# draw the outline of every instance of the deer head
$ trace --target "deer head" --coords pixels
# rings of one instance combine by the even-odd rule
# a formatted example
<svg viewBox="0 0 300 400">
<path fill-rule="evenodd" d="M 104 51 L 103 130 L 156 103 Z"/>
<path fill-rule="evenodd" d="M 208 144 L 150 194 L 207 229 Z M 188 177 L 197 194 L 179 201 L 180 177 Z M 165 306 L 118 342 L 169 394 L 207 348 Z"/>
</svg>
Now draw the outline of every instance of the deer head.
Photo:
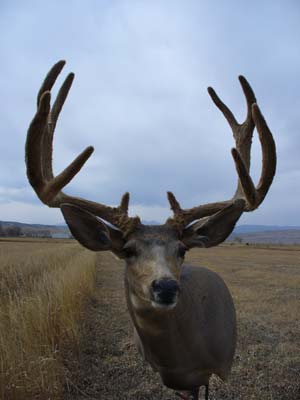
<svg viewBox="0 0 300 400">
<path fill-rule="evenodd" d="M 63 171 L 57 176 L 53 176 L 52 163 L 52 148 L 53 136 L 57 120 L 72 84 L 75 74 L 68 74 L 51 108 L 50 101 L 50 91 L 66 62 L 60 60 L 48 73 L 37 96 L 37 111 L 28 130 L 26 146 L 26 162 L 28 179 L 40 200 L 50 207 L 60 208 L 73 235 L 82 245 L 93 251 L 109 250 L 126 261 L 126 278 L 132 302 L 137 307 L 148 307 L 166 310 L 174 307 L 180 294 L 180 269 L 186 251 L 194 247 L 210 247 L 222 243 L 232 231 L 242 213 L 255 210 L 264 199 L 272 182 L 276 167 L 276 150 L 272 135 L 257 105 L 254 93 L 246 79 L 240 75 L 239 79 L 247 102 L 247 115 L 245 121 L 239 124 L 230 110 L 220 99 L 212 88 L 207 89 L 217 107 L 222 111 L 232 130 L 236 145 L 232 152 L 238 176 L 237 190 L 231 199 L 197 206 L 191 209 L 183 209 L 173 194 L 168 191 L 168 199 L 174 215 L 161 226 L 147 226 L 142 224 L 140 217 L 128 217 L 129 193 L 124 194 L 118 207 L 112 207 L 66 194 L 62 190 L 80 170 L 94 150 L 89 146 Z M 256 187 L 249 174 L 251 142 L 255 126 L 258 133 L 262 149 L 262 170 L 259 182 Z"/>
</svg>

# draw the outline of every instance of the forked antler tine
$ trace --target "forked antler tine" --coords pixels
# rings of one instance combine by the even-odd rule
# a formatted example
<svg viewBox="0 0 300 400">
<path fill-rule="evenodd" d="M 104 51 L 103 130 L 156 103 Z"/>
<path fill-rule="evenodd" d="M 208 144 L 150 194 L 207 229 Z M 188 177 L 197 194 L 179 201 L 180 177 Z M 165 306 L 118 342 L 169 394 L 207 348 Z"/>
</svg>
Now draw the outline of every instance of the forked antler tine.
<svg viewBox="0 0 300 400">
<path fill-rule="evenodd" d="M 42 166 L 41 148 L 42 138 L 43 133 L 46 127 L 49 113 L 50 109 L 50 104 L 51 94 L 47 91 L 41 96 L 38 109 L 30 125 L 28 130 L 25 148 L 25 152 L 27 169 L 27 173 L 28 179 L 30 183 L 33 187 L 38 195 L 43 188 L 45 183 Z"/>
<path fill-rule="evenodd" d="M 233 131 L 234 137 L 236 137 L 236 129 L 243 124 L 239 124 L 234 116 L 232 112 L 224 102 L 220 98 L 217 94 L 212 87 L 208 87 L 208 92 L 214 103 L 224 115 Z M 256 103 L 256 98 L 254 93 L 250 85 L 244 76 L 240 75 L 239 79 L 242 89 L 244 93 L 247 105 L 247 115 L 244 124 L 246 123 L 249 124 L 249 129 L 253 128 L 254 124 L 252 118 L 252 109 L 251 111 L 252 104 Z"/>
<path fill-rule="evenodd" d="M 276 164 L 276 149 L 273 137 L 256 103 L 256 97 L 249 83 L 243 76 L 239 76 L 239 80 L 245 96 L 247 105 L 247 116 L 243 123 L 239 124 L 230 109 L 226 106 L 213 89 L 209 86 L 208 91 L 213 101 L 223 114 L 231 127 L 236 144 L 236 148 L 232 149 L 232 153 L 239 179 L 236 192 L 232 199 L 198 206 L 191 209 L 182 209 L 175 197 L 172 193 L 168 193 L 168 198 L 172 209 L 174 213 L 174 219 L 169 219 L 170 223 L 176 223 L 179 227 L 183 224 L 187 224 L 197 219 L 212 215 L 225 207 L 227 207 L 236 199 L 244 198 L 246 201 L 244 211 L 251 211 L 257 208 L 261 203 L 266 195 L 275 174 Z M 250 155 L 253 132 L 256 125 L 262 149 L 262 174 L 256 188 L 249 173 L 250 165 Z"/>
<path fill-rule="evenodd" d="M 46 76 L 38 93 L 37 98 L 37 105 L 38 107 L 42 96 L 44 92 L 49 91 L 51 90 L 58 76 L 62 70 L 66 62 L 64 60 L 60 60 L 52 67 Z"/>
<path fill-rule="evenodd" d="M 262 150 L 262 170 L 260 179 L 256 188 L 249 173 L 239 153 L 236 149 L 232 149 L 232 155 L 234 159 L 241 186 L 247 202 L 245 211 L 249 211 L 253 210 L 259 206 L 265 197 L 274 177 L 276 168 L 276 146 L 271 132 L 268 127 L 264 118 L 257 104 L 252 104 L 252 114 L 254 122 L 258 132 Z M 236 195 L 237 198 L 238 193 Z"/>
<path fill-rule="evenodd" d="M 256 190 L 259 204 L 263 201 L 270 187 L 274 177 L 276 170 L 276 147 L 274 139 L 270 130 L 257 104 L 252 104 L 252 113 L 253 117 L 259 136 L 262 148 L 262 171 L 260 179 Z"/>
<path fill-rule="evenodd" d="M 91 155 L 94 150 L 93 147 L 88 147 L 79 155 L 58 175 L 54 178 L 52 168 L 53 136 L 58 117 L 66 99 L 74 79 L 74 74 L 70 73 L 65 80 L 60 89 L 50 112 L 50 101 L 51 95 L 47 96 L 48 103 L 47 108 L 48 114 L 46 118 L 47 123 L 44 123 L 44 128 L 40 128 L 40 133 L 41 137 L 38 143 L 39 147 L 40 160 L 41 164 L 40 168 L 44 187 L 41 193 L 41 195 L 46 202 L 51 201 L 60 191 L 63 187 L 67 185 L 80 170 Z M 65 64 L 65 61 L 61 60 L 53 66 L 47 75 L 38 94 L 38 101 L 43 103 L 44 95 L 43 90 L 49 91 L 53 86 L 58 76 Z"/>
<path fill-rule="evenodd" d="M 28 179 L 42 200 L 48 203 L 58 194 L 61 189 L 69 183 L 74 176 L 78 173 L 93 151 L 93 147 L 87 147 L 80 155 L 76 157 L 74 161 L 57 176 L 49 181 L 48 182 L 43 172 L 45 169 L 43 165 L 45 161 L 45 151 L 50 149 L 41 148 L 46 144 L 42 139 L 44 135 L 48 133 L 46 127 L 50 110 L 50 102 L 51 96 L 50 92 L 45 92 L 40 99 L 39 107 L 33 120 L 29 127 L 26 144 L 26 154 Z M 52 143 L 50 143 L 50 147 L 52 148 Z"/>
</svg>

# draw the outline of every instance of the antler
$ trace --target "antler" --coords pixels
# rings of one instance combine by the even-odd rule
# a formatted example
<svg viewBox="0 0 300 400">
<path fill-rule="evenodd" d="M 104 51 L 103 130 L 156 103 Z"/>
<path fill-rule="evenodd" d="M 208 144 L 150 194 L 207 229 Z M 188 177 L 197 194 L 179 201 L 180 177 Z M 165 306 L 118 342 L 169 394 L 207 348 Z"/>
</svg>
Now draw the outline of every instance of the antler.
<svg viewBox="0 0 300 400">
<path fill-rule="evenodd" d="M 213 88 L 209 87 L 208 92 L 215 104 L 223 114 L 231 127 L 236 144 L 236 147 L 231 150 L 238 176 L 238 183 L 236 191 L 232 199 L 224 201 L 202 205 L 189 209 L 182 209 L 172 192 L 168 192 L 168 198 L 171 208 L 174 213 L 174 217 L 169 219 L 167 223 L 172 224 L 182 229 L 187 225 L 195 220 L 212 215 L 232 204 L 236 199 L 245 199 L 245 204 L 244 211 L 252 211 L 260 205 L 264 199 L 271 185 L 276 169 L 276 149 L 273 137 L 256 102 L 255 95 L 250 85 L 243 76 L 239 76 L 239 80 L 245 96 L 247 104 L 247 115 L 245 121 L 241 124 L 238 123 L 230 109 L 223 103 L 216 93 Z M 257 130 L 262 149 L 262 170 L 260 179 L 258 184 L 255 188 L 255 186 L 249 173 L 250 165 L 250 155 L 253 133 L 255 126 Z"/>
<path fill-rule="evenodd" d="M 55 64 L 48 73 L 38 93 L 37 100 L 38 109 L 28 129 L 26 144 L 26 163 L 28 179 L 40 200 L 50 207 L 58 208 L 64 203 L 76 205 L 109 222 L 119 228 L 125 236 L 135 228 L 140 222 L 139 217 L 131 218 L 128 215 L 129 193 L 124 194 L 118 207 L 112 207 L 80 198 L 67 195 L 62 190 L 80 170 L 94 151 L 93 147 L 88 147 L 68 166 L 58 175 L 54 178 L 52 166 L 53 136 L 57 120 L 71 87 L 74 78 L 74 74 L 70 73 L 65 80 L 60 89 L 52 107 L 50 105 L 51 94 L 50 91 L 65 64 L 63 60 Z"/>
</svg>

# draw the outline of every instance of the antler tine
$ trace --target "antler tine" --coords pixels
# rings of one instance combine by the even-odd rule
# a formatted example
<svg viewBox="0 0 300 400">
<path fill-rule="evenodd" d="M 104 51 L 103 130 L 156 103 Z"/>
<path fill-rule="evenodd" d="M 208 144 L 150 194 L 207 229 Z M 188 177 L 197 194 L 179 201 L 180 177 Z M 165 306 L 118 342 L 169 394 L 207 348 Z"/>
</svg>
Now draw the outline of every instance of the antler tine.
<svg viewBox="0 0 300 400">
<path fill-rule="evenodd" d="M 272 183 L 276 170 L 276 147 L 274 139 L 272 134 L 257 104 L 253 104 L 252 109 L 252 113 L 253 117 L 259 136 L 260 141 L 262 146 L 262 171 L 260 179 L 256 189 L 258 206 L 263 201 Z"/>
<path fill-rule="evenodd" d="M 233 114 L 230 109 L 226 106 L 226 104 L 222 102 L 222 101 L 219 97 L 215 91 L 212 87 L 208 87 L 207 89 L 209 94 L 211 98 L 215 104 L 223 114 L 227 120 L 232 129 L 236 129 L 236 128 L 238 125 L 238 123 L 235 118 Z"/>
<path fill-rule="evenodd" d="M 50 207 L 59 207 L 64 203 L 74 204 L 85 209 L 118 227 L 126 236 L 140 221 L 139 217 L 132 218 L 128 218 L 129 193 L 125 193 L 119 207 L 112 207 L 91 201 L 67 195 L 61 191 L 81 169 L 94 150 L 90 145 L 79 155 L 58 175 L 54 178 L 52 168 L 52 147 L 54 131 L 58 117 L 66 99 L 72 84 L 74 77 L 73 73 L 68 75 L 60 89 L 51 110 L 50 103 L 51 96 L 50 91 L 54 84 L 66 61 L 58 61 L 51 69 L 47 75 L 38 94 L 38 108 L 28 130 L 26 145 L 26 158 L 27 174 L 29 181 L 40 199 Z"/>
<path fill-rule="evenodd" d="M 52 131 L 54 131 L 56 126 L 57 120 L 60 113 L 67 97 L 73 83 L 75 77 L 75 73 L 69 73 L 66 78 L 61 87 L 58 93 L 54 103 L 51 110 L 51 122 L 50 120 L 52 127 Z"/>
<path fill-rule="evenodd" d="M 246 99 L 247 105 L 247 113 L 246 120 L 244 121 L 249 121 L 251 127 L 252 123 L 253 125 L 252 116 L 252 106 L 255 102 L 256 104 L 256 97 L 254 92 L 250 85 L 246 79 L 243 75 L 240 75 L 238 78 L 242 87 Z"/>
<path fill-rule="evenodd" d="M 91 146 L 89 146 L 70 163 L 61 173 L 54 178 L 48 183 L 46 185 L 43 192 L 44 198 L 47 201 L 51 202 L 55 197 L 74 177 L 81 169 L 85 163 L 91 155 L 95 149 Z"/>
<path fill-rule="evenodd" d="M 74 78 L 74 74 L 70 73 L 65 80 L 60 89 L 55 100 L 48 117 L 48 124 L 42 136 L 42 157 L 43 161 L 42 165 L 43 169 L 43 174 L 45 179 L 49 180 L 53 179 L 52 163 L 53 145 L 53 137 L 58 117 L 66 99 L 73 82 Z"/>
<path fill-rule="evenodd" d="M 168 191 L 167 194 L 168 199 L 170 204 L 170 206 L 172 210 L 175 214 L 178 214 L 183 211 L 182 210 L 179 203 L 176 198 L 172 192 Z"/>
<path fill-rule="evenodd" d="M 43 94 L 47 91 L 51 91 L 52 88 L 56 80 L 63 68 L 67 61 L 63 60 L 59 60 L 56 64 L 55 63 L 48 73 L 45 78 L 38 93 L 37 98 L 37 106 L 39 106 L 40 101 Z"/>
<path fill-rule="evenodd" d="M 209 87 L 208 92 L 216 106 L 217 106 L 227 120 L 232 130 L 234 139 L 235 139 L 237 148 L 244 162 L 247 169 L 249 170 L 250 166 L 250 154 L 252 139 L 254 128 L 254 122 L 252 116 L 252 105 L 256 102 L 256 98 L 254 93 L 251 87 L 246 78 L 240 75 L 239 80 L 243 90 L 245 96 L 247 107 L 247 114 L 244 122 L 241 124 L 238 123 L 230 109 L 224 104 L 216 93 L 213 88 Z M 237 190 L 240 190 L 239 186 Z"/>
<path fill-rule="evenodd" d="M 236 199 L 241 198 L 246 199 L 244 211 L 251 211 L 257 208 L 261 203 L 266 195 L 274 177 L 276 168 L 276 146 L 272 134 L 267 125 L 256 103 L 256 97 L 249 83 L 243 76 L 239 76 L 239 80 L 245 96 L 247 105 L 247 115 L 244 122 L 239 124 L 231 111 L 222 101 L 213 89 L 209 86 L 208 91 L 213 101 L 223 114 L 231 127 L 236 144 L 236 148 L 232 148 L 232 153 L 239 179 L 236 192 L 232 199 L 215 203 L 211 203 L 188 209 L 181 209 L 179 204 L 174 195 L 168 196 L 171 207 L 174 212 L 174 218 L 167 221 L 181 227 L 188 224 L 194 220 L 209 216 L 228 206 Z M 257 129 L 262 149 L 263 160 L 262 161 L 262 172 L 257 188 L 254 184 L 249 173 L 250 165 L 250 156 L 253 133 L 255 126 Z M 175 208 L 174 204 L 178 204 Z"/>
<path fill-rule="evenodd" d="M 127 192 L 122 196 L 121 201 L 119 207 L 122 212 L 124 212 L 127 216 L 128 214 L 129 202 L 130 198 L 130 194 Z"/>
<path fill-rule="evenodd" d="M 47 120 L 50 109 L 50 101 L 51 95 L 49 91 L 46 91 L 40 98 L 38 109 L 30 125 L 28 130 L 25 148 L 25 152 L 27 171 L 27 176 L 30 183 L 36 192 L 39 197 L 45 183 L 43 174 L 42 169 L 41 146 L 42 135 L 47 125 Z"/>
<path fill-rule="evenodd" d="M 256 202 L 256 190 L 253 182 L 251 176 L 250 176 L 246 167 L 238 151 L 234 148 L 231 151 L 232 156 L 234 160 L 236 169 L 239 177 L 239 184 L 242 188 L 245 196 L 250 207 L 254 207 Z M 235 196 L 236 197 L 238 197 L 239 192 L 238 190 Z"/>
</svg>

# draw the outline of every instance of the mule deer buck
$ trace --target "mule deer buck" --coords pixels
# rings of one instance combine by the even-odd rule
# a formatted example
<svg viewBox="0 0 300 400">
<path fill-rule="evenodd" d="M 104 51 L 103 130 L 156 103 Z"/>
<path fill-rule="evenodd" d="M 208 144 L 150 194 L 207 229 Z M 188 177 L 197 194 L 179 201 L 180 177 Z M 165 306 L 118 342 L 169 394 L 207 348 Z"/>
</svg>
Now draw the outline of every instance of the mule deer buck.
<svg viewBox="0 0 300 400">
<path fill-rule="evenodd" d="M 69 74 L 63 84 L 51 109 L 50 102 L 50 91 L 66 62 L 60 60 L 48 73 L 37 96 L 37 111 L 29 127 L 26 145 L 27 178 L 41 201 L 50 207 L 60 208 L 73 235 L 82 245 L 93 251 L 109 250 L 126 261 L 125 276 L 125 286 L 127 305 L 132 320 L 135 341 L 139 350 L 155 371 L 159 373 L 164 384 L 177 391 L 180 397 L 198 399 L 200 386 L 206 386 L 205 396 L 207 400 L 209 380 L 213 373 L 225 381 L 231 369 L 236 345 L 236 320 L 234 304 L 228 289 L 222 279 L 215 273 L 205 268 L 183 265 L 185 252 L 194 247 L 211 247 L 222 243 L 231 232 L 242 213 L 255 210 L 263 201 L 273 180 L 276 167 L 276 149 L 272 135 L 256 103 L 255 95 L 246 79 L 240 75 L 239 79 L 247 102 L 247 116 L 243 123 L 239 124 L 230 110 L 220 99 L 211 87 L 208 91 L 215 105 L 222 111 L 232 130 L 236 145 L 232 152 L 238 176 L 237 189 L 232 199 L 198 206 L 190 209 L 183 209 L 173 194 L 168 191 L 168 199 L 174 215 L 161 226 L 145 226 L 138 217 L 128 217 L 129 193 L 124 194 L 119 206 L 113 207 L 65 194 L 62 190 L 79 171 L 93 152 L 93 147 L 87 147 L 60 175 L 54 176 L 52 168 L 52 141 L 57 120 L 73 81 L 74 74 Z M 251 141 L 256 126 L 262 149 L 262 170 L 259 182 L 256 187 L 249 174 Z"/>
</svg>

